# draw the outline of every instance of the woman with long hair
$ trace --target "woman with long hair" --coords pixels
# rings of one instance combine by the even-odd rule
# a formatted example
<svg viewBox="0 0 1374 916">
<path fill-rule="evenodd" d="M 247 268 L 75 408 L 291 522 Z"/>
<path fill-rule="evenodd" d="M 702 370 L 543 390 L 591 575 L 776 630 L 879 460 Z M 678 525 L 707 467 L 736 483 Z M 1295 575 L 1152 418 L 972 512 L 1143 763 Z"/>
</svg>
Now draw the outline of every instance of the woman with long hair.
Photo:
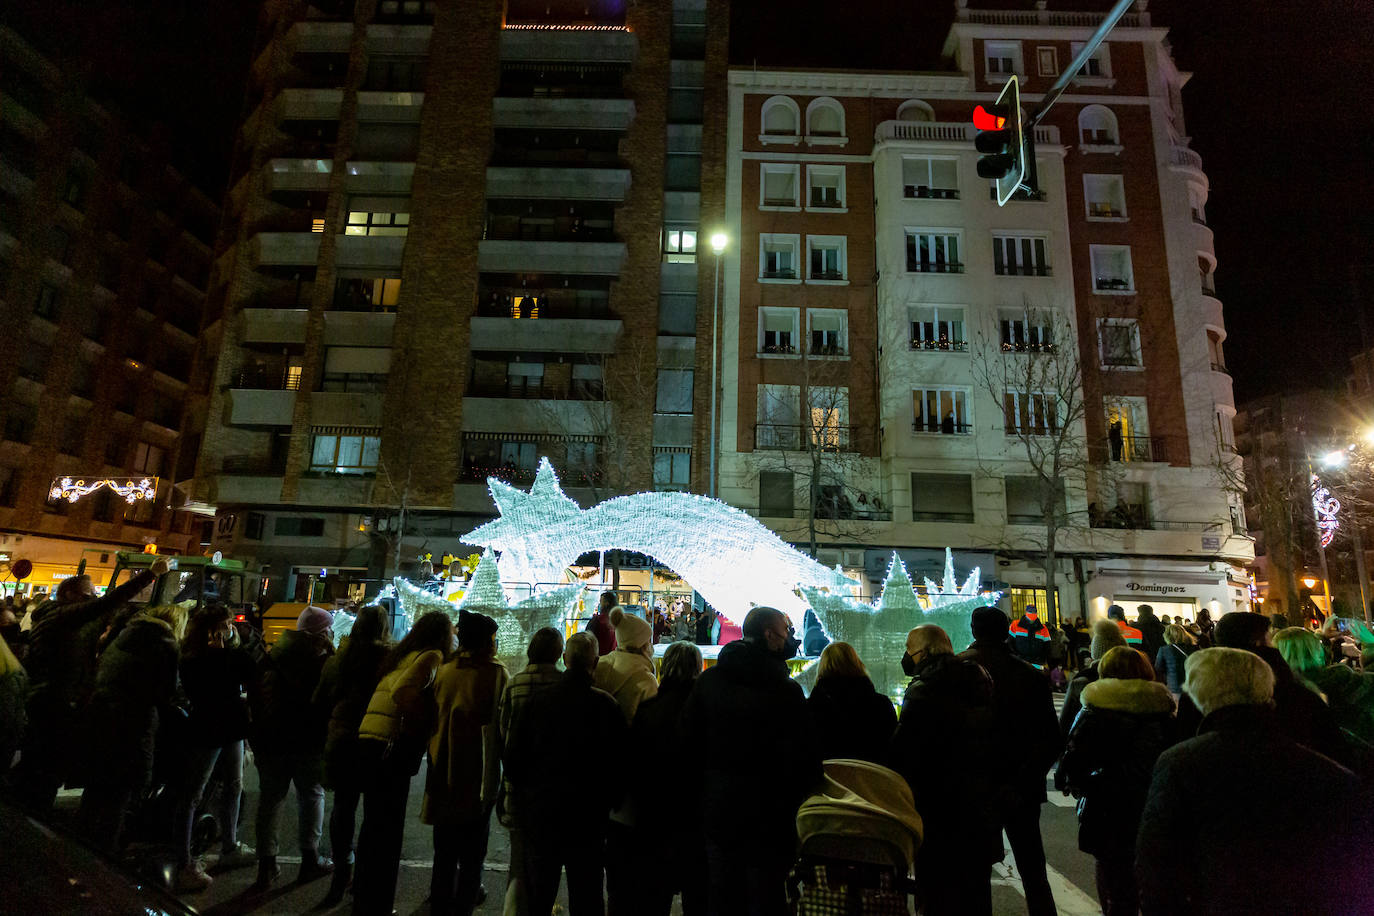
<svg viewBox="0 0 1374 916">
<path fill-rule="evenodd" d="M 358 730 L 358 761 L 363 783 L 363 819 L 357 844 L 353 912 L 360 914 L 389 914 L 393 907 L 411 778 L 417 773 L 436 719 L 434 692 L 435 675 L 453 646 L 454 628 L 449 616 L 439 611 L 421 615 L 409 633 L 388 654 L 381 667 L 381 679 L 372 695 Z"/>
<path fill-rule="evenodd" d="M 324 749 L 324 785 L 333 791 L 333 803 L 329 823 L 330 843 L 335 865 L 329 890 L 319 907 L 328 908 L 340 903 L 353 876 L 356 817 L 363 789 L 359 765 L 358 729 L 381 675 L 381 668 L 389 649 L 387 637 L 390 622 L 385 610 L 373 604 L 358 610 L 351 630 L 337 653 L 326 662 L 314 696 L 315 705 L 331 710 Z"/>
<path fill-rule="evenodd" d="M 846 642 L 833 642 L 824 649 L 819 659 L 817 679 L 807 702 L 816 727 L 816 732 L 823 759 L 849 758 L 880 762 L 886 760 L 890 743 L 897 724 L 895 707 L 890 699 L 878 693 L 855 649 Z"/>
</svg>

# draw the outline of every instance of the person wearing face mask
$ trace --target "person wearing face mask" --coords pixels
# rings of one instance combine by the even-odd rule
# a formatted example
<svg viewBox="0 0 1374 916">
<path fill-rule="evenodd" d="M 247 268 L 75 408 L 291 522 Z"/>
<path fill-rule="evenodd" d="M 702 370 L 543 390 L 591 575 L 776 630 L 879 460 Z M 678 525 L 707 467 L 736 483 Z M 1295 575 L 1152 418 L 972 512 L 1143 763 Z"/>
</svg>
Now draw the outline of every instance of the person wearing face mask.
<svg viewBox="0 0 1374 916">
<path fill-rule="evenodd" d="M 904 697 L 899 723 L 890 747 L 890 765 L 908 781 L 924 825 L 924 840 L 915 865 L 925 914 L 991 914 L 991 864 L 1003 858 L 1001 831 L 993 806 L 998 741 L 993 702 L 993 683 L 987 671 L 974 660 L 955 656 L 949 636 L 939 627 L 930 623 L 910 630 L 901 664 L 911 679 Z"/>
<path fill-rule="evenodd" d="M 780 914 L 786 912 L 786 878 L 796 852 L 796 810 L 821 774 L 821 758 L 814 738 L 812 721 L 801 687 L 789 677 L 786 660 L 795 654 L 785 613 L 770 607 L 756 607 L 743 619 L 743 638 L 722 648 L 717 664 L 701 674 L 681 716 L 688 771 L 702 774 L 698 781 L 707 855 L 707 911 L 713 914 Z"/>
</svg>

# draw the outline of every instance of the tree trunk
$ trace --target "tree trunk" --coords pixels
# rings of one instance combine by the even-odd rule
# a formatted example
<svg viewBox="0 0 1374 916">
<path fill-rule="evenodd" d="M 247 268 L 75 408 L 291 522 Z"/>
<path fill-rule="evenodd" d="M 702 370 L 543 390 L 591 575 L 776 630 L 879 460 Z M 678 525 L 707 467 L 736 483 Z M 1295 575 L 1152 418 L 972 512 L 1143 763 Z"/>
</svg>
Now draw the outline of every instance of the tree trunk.
<svg viewBox="0 0 1374 916">
<path fill-rule="evenodd" d="M 1056 524 L 1052 521 L 1047 524 L 1047 534 L 1043 559 L 1043 566 L 1045 577 L 1046 599 L 1043 617 L 1046 626 L 1059 626 L 1059 609 L 1057 597 L 1057 573 Z"/>
</svg>

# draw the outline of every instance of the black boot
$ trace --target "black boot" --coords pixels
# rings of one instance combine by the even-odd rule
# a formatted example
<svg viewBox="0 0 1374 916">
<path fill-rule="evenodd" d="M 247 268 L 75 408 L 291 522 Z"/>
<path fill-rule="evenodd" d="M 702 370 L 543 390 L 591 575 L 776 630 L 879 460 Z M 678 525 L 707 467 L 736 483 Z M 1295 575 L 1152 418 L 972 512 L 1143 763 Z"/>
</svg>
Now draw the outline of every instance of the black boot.
<svg viewBox="0 0 1374 916">
<path fill-rule="evenodd" d="M 326 895 L 316 908 L 322 910 L 332 908 L 342 902 L 343 898 L 348 886 L 351 882 L 353 867 L 352 863 L 335 863 L 335 868 L 332 875 L 329 889 Z"/>
<path fill-rule="evenodd" d="M 315 880 L 334 871 L 334 865 L 331 859 L 317 855 L 303 857 L 297 878 L 297 883 L 304 884 Z"/>
<path fill-rule="evenodd" d="M 263 856 L 259 858 L 257 878 L 252 886 L 253 890 L 261 891 L 270 888 L 275 881 L 280 875 L 280 868 L 277 863 L 275 856 Z"/>
</svg>

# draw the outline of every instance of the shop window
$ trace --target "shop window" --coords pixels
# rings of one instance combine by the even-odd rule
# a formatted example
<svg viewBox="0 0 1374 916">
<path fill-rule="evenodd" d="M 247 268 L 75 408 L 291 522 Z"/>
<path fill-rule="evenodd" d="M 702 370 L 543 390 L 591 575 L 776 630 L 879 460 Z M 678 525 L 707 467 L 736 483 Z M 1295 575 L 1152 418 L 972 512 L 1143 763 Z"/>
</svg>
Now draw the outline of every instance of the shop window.
<svg viewBox="0 0 1374 916">
<path fill-rule="evenodd" d="M 1029 610 L 1034 609 L 1041 617 L 1042 621 L 1048 622 L 1049 595 L 1046 589 L 1042 587 L 1011 586 L 1009 590 L 1010 610 L 1010 617 L 1014 620 L 1022 616 Z M 1054 589 L 1057 609 L 1058 607 L 1058 588 Z"/>
</svg>

